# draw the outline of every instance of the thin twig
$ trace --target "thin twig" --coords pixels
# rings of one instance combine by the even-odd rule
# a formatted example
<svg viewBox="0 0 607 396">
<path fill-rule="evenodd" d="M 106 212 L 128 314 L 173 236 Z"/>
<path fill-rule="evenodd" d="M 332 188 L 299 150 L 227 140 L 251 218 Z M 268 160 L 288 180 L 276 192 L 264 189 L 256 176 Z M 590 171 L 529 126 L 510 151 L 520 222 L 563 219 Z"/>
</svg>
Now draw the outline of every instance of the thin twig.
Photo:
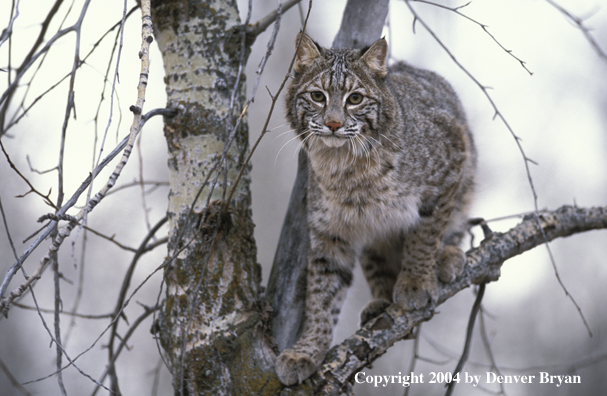
<svg viewBox="0 0 607 396">
<path fill-rule="evenodd" d="M 509 55 L 519 62 L 522 67 L 531 75 L 534 74 L 526 67 L 526 62 L 522 60 L 513 54 L 512 50 L 505 48 L 497 39 L 494 35 L 489 32 L 488 26 L 468 16 L 459 10 L 469 5 L 472 2 L 469 2 L 461 6 L 455 7 L 450 7 L 440 4 L 436 3 L 426 0 L 409 0 L 430 5 L 451 11 L 475 24 L 481 28 L 499 47 Z"/>
<path fill-rule="evenodd" d="M 153 181 L 135 180 L 135 181 L 125 184 L 114 187 L 108 194 L 108 196 L 114 194 L 119 191 L 129 188 L 134 187 L 139 187 L 142 185 L 151 185 L 152 187 L 144 193 L 147 195 L 154 191 L 158 188 L 164 186 L 169 186 L 169 182 L 165 181 Z"/>
<path fill-rule="evenodd" d="M 572 361 L 550 365 L 523 367 L 524 368 L 508 367 L 502 367 L 503 371 L 518 373 L 528 373 L 541 371 L 545 371 L 553 373 L 573 373 L 578 371 L 583 368 L 607 361 L 607 352 L 600 352 L 599 351 L 592 353 L 588 356 Z"/>
<path fill-rule="evenodd" d="M 97 315 L 89 314 L 82 314 L 71 312 L 61 311 L 60 313 L 63 315 L 75 317 L 85 319 L 104 319 L 113 317 L 113 313 L 103 314 L 95 314 Z M 38 308 L 19 303 L 13 303 L 13 305 L 19 308 L 27 310 L 38 310 L 43 313 L 53 314 L 56 310 L 52 309 Z"/>
<path fill-rule="evenodd" d="M 146 228 L 148 232 L 151 230 L 151 225 L 149 215 L 151 210 L 148 206 L 146 196 L 144 176 L 143 165 L 143 151 L 141 146 L 141 142 L 143 135 L 140 135 L 137 141 L 137 153 L 138 165 L 139 181 L 141 204 L 143 212 Z"/>
<path fill-rule="evenodd" d="M 95 235 L 100 237 L 114 244 L 120 248 L 124 250 L 132 252 L 136 252 L 138 250 L 137 249 L 127 246 L 115 240 L 115 234 L 110 237 L 110 236 L 105 235 L 98 231 L 88 226 L 84 226 L 85 230 L 89 231 Z"/>
<path fill-rule="evenodd" d="M 585 26 L 583 19 L 575 16 L 564 8 L 552 0 L 545 0 L 560 12 L 569 20 L 576 25 L 578 29 L 582 32 L 586 39 L 596 52 L 599 57 L 604 61 L 607 61 L 607 54 L 600 46 L 594 38 L 590 32 L 589 28 Z"/>
<path fill-rule="evenodd" d="M 419 357 L 419 349 L 421 330 L 422 325 L 421 324 L 415 328 L 412 333 L 414 339 L 413 352 L 409 366 L 408 372 L 414 373 L 416 364 Z M 404 396 L 408 396 L 409 394 L 410 387 L 406 387 L 404 392 Z"/>
<path fill-rule="evenodd" d="M 143 121 L 141 113 L 143 106 L 149 71 L 149 48 L 152 36 L 151 27 L 151 18 L 148 7 L 147 13 L 143 12 L 144 37 L 142 41 L 141 53 L 142 67 L 139 80 L 137 101 L 133 108 L 140 109 L 134 113 L 132 126 L 123 155 L 104 187 L 92 198 L 76 217 L 82 219 L 85 213 L 89 212 L 105 197 L 107 193 L 115 184 L 129 158 L 135 139 L 141 128 Z M 37 239 L 15 264 L 9 269 L 0 289 L 0 310 L 6 315 L 11 302 L 25 291 L 31 284 L 37 280 L 48 263 L 48 254 L 44 257 L 35 273 L 7 297 L 3 299 L 4 293 L 16 271 L 20 268 L 23 261 L 33 250 L 32 245 L 38 246 L 42 240 L 47 237 L 56 225 L 57 221 L 52 221 L 45 232 L 41 235 Z M 63 241 L 75 226 L 70 223 L 61 230 L 49 250 L 49 254 L 59 249 Z M 56 214 L 64 214 L 67 209 L 76 203 L 70 199 Z M 95 170 L 96 170 L 106 161 L 104 160 Z M 85 180 L 85 188 L 89 185 Z M 90 182 L 91 176 L 86 180 Z M 79 196 L 81 192 L 74 194 Z"/>
<path fill-rule="evenodd" d="M 25 183 L 29 186 L 30 190 L 26 193 L 19 196 L 19 197 L 23 197 L 28 194 L 32 192 L 43 198 L 44 202 L 48 205 L 57 210 L 58 206 L 54 204 L 50 198 L 50 192 L 46 195 L 43 194 L 36 189 L 31 183 L 19 170 L 16 166 L 11 160 L 1 140 L 0 141 L 0 148 L 4 155 L 9 165 Z"/>
<path fill-rule="evenodd" d="M 67 394 L 63 380 L 63 374 L 61 370 L 62 364 L 63 350 L 61 336 L 60 317 L 60 313 L 62 309 L 62 304 L 60 292 L 60 279 L 58 258 L 57 252 L 54 252 L 51 258 L 54 275 L 54 281 L 55 295 L 54 301 L 55 305 L 54 310 L 54 328 L 56 348 L 56 367 L 58 371 L 57 378 L 60 391 L 63 396 L 67 396 Z"/>
<path fill-rule="evenodd" d="M 191 242 L 190 240 L 183 248 L 176 251 L 174 256 L 172 256 L 166 259 L 153 271 L 147 275 L 145 279 L 133 290 L 122 306 L 120 312 L 113 320 L 97 337 L 90 346 L 74 358 L 74 362 L 94 348 L 107 332 L 111 329 L 115 322 L 119 319 L 126 308 L 130 303 L 132 299 L 149 280 L 157 273 L 168 266 L 168 264 L 175 260 L 176 256 L 189 246 Z M 29 382 L 39 382 L 57 374 L 53 373 L 45 377 Z M 97 384 L 96 389 L 93 393 L 93 395 L 95 394 L 97 389 L 103 385 Z M 69 364 L 62 368 L 63 371 L 72 364 Z"/>
<path fill-rule="evenodd" d="M 46 54 L 30 80 L 27 84 L 28 88 L 23 96 L 19 105 L 17 108 L 23 110 L 19 115 L 16 111 L 8 124 L 4 128 L 4 132 L 6 132 L 16 125 L 22 118 L 26 116 L 31 109 L 36 105 L 36 103 L 42 99 L 70 76 L 69 72 L 61 78 L 47 89 L 36 97 L 26 108 L 25 105 L 25 101 L 28 96 L 27 94 L 35 76 L 39 70 L 46 56 Z M 109 33 L 121 25 L 121 21 L 119 21 L 110 28 L 93 44 L 91 49 L 81 61 L 79 67 L 87 63 L 87 59 L 91 56 L 100 45 L 101 43 Z M 104 78 L 104 86 L 101 91 L 103 91 L 108 80 L 107 76 L 115 48 L 112 49 L 108 63 L 108 69 Z M 127 13 L 127 18 L 135 12 L 140 7 L 136 5 Z M 97 122 L 97 116 L 96 114 L 94 121 Z"/>
<path fill-rule="evenodd" d="M 114 366 L 115 368 L 115 363 L 120 354 L 126 345 L 128 341 L 134 332 L 143 321 L 149 316 L 160 308 L 159 306 L 149 307 L 144 306 L 144 313 L 139 316 L 128 329 L 125 335 L 121 337 L 121 341 L 117 349 L 112 355 L 109 360 L 108 364 L 97 383 L 102 383 L 111 371 Z M 94 396 L 99 388 L 97 385 L 92 394 Z"/>
<path fill-rule="evenodd" d="M 96 380 L 86 373 L 75 364 L 75 360 L 71 359 L 61 344 L 53 336 L 39 308 L 38 303 L 36 298 L 32 287 L 28 286 L 30 290 L 32 298 L 36 307 L 36 309 L 44 327 L 52 340 L 60 350 L 61 352 L 75 369 L 81 374 L 85 377 L 91 380 L 91 381 L 109 391 L 109 389 L 102 384 L 97 382 Z M 27 382 L 23 384 L 29 384 Z"/>
<path fill-rule="evenodd" d="M 154 236 L 159 229 L 168 221 L 168 217 L 165 216 L 152 227 L 141 243 L 134 256 L 125 274 L 115 307 L 113 314 L 114 318 L 108 345 L 109 361 L 114 363 L 116 351 L 114 351 L 114 344 L 118 329 L 118 319 L 122 313 L 124 303 L 136 266 L 143 254 L 147 251 L 148 243 Z M 110 377 L 115 376 L 115 368 L 111 362 L 107 367 Z M 112 382 L 117 384 L 117 378 L 113 378 Z"/>
<path fill-rule="evenodd" d="M 163 360 L 159 359 L 158 363 L 155 368 L 151 373 L 152 375 L 153 373 L 153 381 L 152 385 L 151 396 L 157 396 L 158 394 L 161 370 L 163 366 Z"/>
<path fill-rule="evenodd" d="M 8 26 L 4 29 L 0 35 L 0 48 L 2 44 L 12 36 L 13 26 L 15 21 L 19 15 L 19 7 L 20 1 L 18 0 L 11 8 L 11 13 L 10 20 Z M 10 73 L 10 66 L 9 68 L 9 75 Z"/>
<path fill-rule="evenodd" d="M 462 65 L 448 48 L 412 7 L 409 1 L 417 1 L 415 0 L 404 0 L 407 6 L 414 17 L 414 25 L 417 20 L 443 49 L 457 66 L 479 87 L 494 110 L 494 118 L 499 118 L 512 136 L 524 161 L 525 170 L 531 192 L 532 192 L 535 217 L 539 227 L 541 223 L 539 206 L 538 201 L 538 195 L 532 177 L 529 163 L 538 164 L 527 156 L 521 144 L 521 138 L 517 136 L 505 117 L 498 108 L 492 97 L 489 93 L 488 88 L 480 83 L 471 73 L 467 68 Z M 562 289 L 573 304 L 578 312 L 590 336 L 592 337 L 592 333 L 584 315 L 580 307 L 574 298 L 568 291 L 561 279 L 549 243 L 544 243 L 546 248 L 558 282 Z"/>
<path fill-rule="evenodd" d="M 10 371 L 2 359 L 0 357 L 0 368 L 8 378 L 11 383 L 13 387 L 15 387 L 18 391 L 27 396 L 31 395 L 21 384 L 14 376 Z"/>
<path fill-rule="evenodd" d="M 238 184 L 244 173 L 250 161 L 252 156 L 260 142 L 268 130 L 268 126 L 274 110 L 278 98 L 289 78 L 292 68 L 294 64 L 297 51 L 296 51 L 292 58 L 286 74 L 278 90 L 275 95 L 270 94 L 271 99 L 270 109 L 267 117 L 259 137 L 255 142 L 241 168 L 226 202 L 230 202 Z M 267 60 L 267 59 L 271 54 L 279 28 L 276 24 L 272 37 L 268 43 L 268 49 L 258 68 L 258 77 L 254 87 L 253 94 L 256 91 L 259 78 Z M 312 6 L 312 0 L 310 0 L 307 14 L 302 28 L 302 32 L 306 32 L 305 31 Z M 254 95 L 252 95 L 243 112 L 239 120 L 243 117 L 246 110 Z M 278 25 L 279 20 L 277 20 Z"/>
<path fill-rule="evenodd" d="M 265 31 L 274 21 L 280 19 L 281 15 L 295 5 L 301 2 L 301 0 L 288 0 L 283 3 L 280 3 L 278 8 L 270 13 L 266 16 L 260 20 L 252 24 L 247 24 L 247 34 L 254 36 L 258 35 Z"/>
<path fill-rule="evenodd" d="M 51 22 L 63 1 L 64 0 L 56 0 L 56 2 L 48 13 L 45 19 L 41 25 L 41 29 L 37 38 L 29 52 L 25 57 L 21 65 L 17 68 L 15 80 L 12 82 L 0 98 L 0 105 L 3 105 L 0 109 L 0 137 L 5 133 L 4 126 L 5 118 L 9 105 L 10 100 L 16 89 L 21 78 L 25 73 L 25 72 L 41 54 L 47 51 L 52 46 L 48 42 L 43 49 L 43 50 L 37 53 L 36 52 L 42 43 L 47 30 Z M 57 33 L 49 42 L 53 42 L 69 31 L 68 29 Z M 11 71 L 9 70 L 9 76 Z"/>
<path fill-rule="evenodd" d="M 93 229 L 88 226 L 85 226 L 84 229 L 114 244 L 120 248 L 134 253 L 138 252 L 138 249 L 132 248 L 134 247 L 127 246 L 115 240 L 115 234 L 110 237 L 100 232 Z M 160 245 L 167 243 L 169 237 L 164 237 L 159 239 L 154 242 L 149 244 L 145 247 L 143 252 L 145 253 L 151 250 Z"/>
<path fill-rule="evenodd" d="M 464 365 L 468 359 L 471 346 L 471 342 L 476 318 L 480 309 L 485 290 L 486 283 L 481 283 L 478 288 L 477 295 L 470 314 L 469 318 L 464 349 L 456 367 L 453 372 L 452 379 L 459 375 Z M 447 384 L 447 389 L 446 396 L 451 396 L 455 387 L 456 381 L 452 381 Z"/>
<path fill-rule="evenodd" d="M 120 37 L 117 55 L 116 65 L 111 88 L 110 99 L 109 113 L 98 156 L 97 165 L 101 161 L 108 132 L 113 120 L 114 102 L 114 95 L 118 79 L 120 63 L 122 53 L 124 34 L 124 27 L 126 22 L 127 10 L 127 2 L 124 0 L 123 13 L 119 33 Z M 133 113 L 134 119 L 131 128 L 131 135 L 129 147 L 125 152 L 130 154 L 136 138 L 140 130 L 141 111 L 143 106 L 147 84 L 149 68 L 149 50 L 148 48 L 145 59 L 142 55 L 142 73 L 139 80 L 138 89 L 137 105 L 140 111 Z M 88 210 L 93 190 L 92 182 L 88 190 L 86 198 L 86 204 L 82 216 L 82 222 L 75 235 L 73 245 L 78 238 L 83 226 L 87 224 Z M 107 188 L 104 188 L 105 191 L 99 200 L 105 196 L 115 183 L 116 178 L 114 181 L 107 184 Z M 92 166 L 91 173 L 94 179 L 95 175 L 96 166 Z M 145 27 L 142 32 L 142 36 L 146 35 Z M 122 159 L 126 165 L 127 157 Z M 149 43 L 142 44 L 142 48 L 147 44 L 149 49 Z M 91 205 L 91 210 L 96 205 Z M 151 34 L 151 32 L 146 33 Z"/>
<path fill-rule="evenodd" d="M 501 372 L 496 363 L 488 336 L 485 321 L 485 311 L 482 305 L 480 311 L 479 320 L 480 318 L 480 331 L 482 340 L 485 350 L 490 362 L 491 371 L 496 373 L 499 376 L 501 376 Z M 506 395 L 503 383 L 499 383 L 500 390 L 499 394 Z"/>
<path fill-rule="evenodd" d="M 24 252 L 9 269 L 6 274 L 0 289 L 0 311 L 6 312 L 10 304 L 17 296 L 9 299 L 4 297 L 6 291 L 10 282 L 23 263 L 40 244 L 44 240 L 49 236 L 56 224 L 56 220 L 52 220 L 46 227 L 42 233 Z M 93 176 L 89 175 L 68 201 L 57 211 L 56 216 L 64 215 L 69 209 L 75 205 L 79 197 L 87 188 L 91 182 Z M 128 146 L 130 134 L 124 138 L 105 159 L 101 162 L 97 168 L 97 175 L 106 166 L 121 152 Z M 149 112 L 140 122 L 139 127 L 141 129 L 146 121 L 153 116 L 158 115 L 162 115 L 169 116 L 174 113 L 174 110 L 168 109 L 156 109 Z M 14 293 L 21 294 L 26 290 L 27 285 L 21 285 Z M 44 268 L 40 267 L 34 273 L 39 275 Z M 30 283 L 34 281 L 36 279 L 31 279 Z"/>
<path fill-rule="evenodd" d="M 73 330 L 76 325 L 77 312 L 79 307 L 82 300 L 83 291 L 84 287 L 84 272 L 86 260 L 85 260 L 87 249 L 88 233 L 86 230 L 83 234 L 82 242 L 82 246 L 80 254 L 80 262 L 78 274 L 78 279 L 76 295 L 74 299 L 72 309 L 67 312 L 62 312 L 67 314 L 71 317 L 63 342 L 66 347 L 69 340 Z"/>
<path fill-rule="evenodd" d="M 1 196 L 0 198 L 0 213 L 2 216 L 3 223 L 7 236 L 10 245 L 14 256 L 18 261 L 18 256 L 11 235 L 6 217 L 2 203 Z"/>
<path fill-rule="evenodd" d="M 93 48 L 89 54 L 90 55 L 95 48 L 95 46 L 100 44 L 103 39 L 112 31 L 117 28 L 120 27 L 115 36 L 103 80 L 103 85 L 101 89 L 101 96 L 98 103 L 94 119 L 94 131 L 93 162 L 96 157 L 98 134 L 99 121 L 103 102 L 105 101 L 105 92 L 107 85 L 109 82 L 109 76 L 113 59 L 119 46 L 122 47 L 122 37 L 126 20 L 139 8 L 139 4 L 135 4 L 126 15 L 122 15 L 120 20 L 109 29 L 104 34 L 94 45 Z M 112 84 L 111 94 L 112 96 L 112 103 L 115 96 L 118 105 L 118 121 L 116 127 L 116 132 L 119 132 L 122 121 L 122 111 L 120 105 L 120 98 L 118 94 L 114 89 L 114 85 Z M 118 59 L 116 67 L 118 67 L 119 61 Z M 110 105 L 113 109 L 113 104 Z"/>
</svg>

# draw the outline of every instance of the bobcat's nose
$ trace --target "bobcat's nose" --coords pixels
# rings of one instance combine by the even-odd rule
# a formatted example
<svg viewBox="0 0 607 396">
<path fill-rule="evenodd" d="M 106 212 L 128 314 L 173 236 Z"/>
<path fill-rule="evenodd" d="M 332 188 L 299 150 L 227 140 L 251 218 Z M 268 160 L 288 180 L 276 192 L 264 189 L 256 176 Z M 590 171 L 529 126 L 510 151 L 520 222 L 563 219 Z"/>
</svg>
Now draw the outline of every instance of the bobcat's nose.
<svg viewBox="0 0 607 396">
<path fill-rule="evenodd" d="M 332 132 L 334 132 L 338 130 L 342 125 L 342 124 L 338 122 L 331 121 L 326 123 L 326 126 L 329 127 Z"/>
</svg>

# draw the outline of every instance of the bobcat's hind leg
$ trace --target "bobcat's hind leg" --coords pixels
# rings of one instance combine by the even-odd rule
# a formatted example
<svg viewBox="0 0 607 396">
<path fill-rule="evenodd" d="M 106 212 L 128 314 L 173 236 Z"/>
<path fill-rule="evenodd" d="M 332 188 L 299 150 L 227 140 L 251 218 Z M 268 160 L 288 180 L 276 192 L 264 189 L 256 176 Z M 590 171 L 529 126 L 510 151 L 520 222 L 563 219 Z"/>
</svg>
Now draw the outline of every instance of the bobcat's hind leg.
<svg viewBox="0 0 607 396">
<path fill-rule="evenodd" d="M 393 289 L 399 272 L 402 259 L 402 236 L 400 235 L 391 240 L 376 243 L 364 249 L 360 259 L 360 263 L 370 288 L 371 293 L 374 299 L 365 306 L 360 315 L 360 325 L 362 326 L 371 319 L 382 313 L 393 301 L 392 299 Z"/>
<path fill-rule="evenodd" d="M 407 232 L 404 238 L 403 249 L 403 264 L 394 288 L 394 301 L 406 311 L 422 308 L 435 302 L 438 298 L 437 262 L 442 246 L 442 237 L 445 231 L 448 219 L 449 209 L 444 207 L 441 211 L 437 210 L 432 215 L 421 217 L 419 223 Z"/>
</svg>

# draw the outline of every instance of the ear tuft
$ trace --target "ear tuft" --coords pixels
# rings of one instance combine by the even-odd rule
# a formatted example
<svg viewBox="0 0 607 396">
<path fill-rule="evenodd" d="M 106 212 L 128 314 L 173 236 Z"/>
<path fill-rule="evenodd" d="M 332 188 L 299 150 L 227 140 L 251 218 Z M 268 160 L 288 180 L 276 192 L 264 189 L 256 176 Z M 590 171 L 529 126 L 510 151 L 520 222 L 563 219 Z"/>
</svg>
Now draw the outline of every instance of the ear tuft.
<svg viewBox="0 0 607 396">
<path fill-rule="evenodd" d="M 296 73 L 301 73 L 308 67 L 313 63 L 313 61 L 321 55 L 317 45 L 309 36 L 304 33 L 300 32 L 297 36 L 295 46 L 296 44 L 296 56 L 294 69 Z"/>
<path fill-rule="evenodd" d="M 375 73 L 380 77 L 384 77 L 387 73 L 386 60 L 388 52 L 388 45 L 386 39 L 382 38 L 377 41 L 362 54 L 361 59 L 369 69 Z"/>
</svg>

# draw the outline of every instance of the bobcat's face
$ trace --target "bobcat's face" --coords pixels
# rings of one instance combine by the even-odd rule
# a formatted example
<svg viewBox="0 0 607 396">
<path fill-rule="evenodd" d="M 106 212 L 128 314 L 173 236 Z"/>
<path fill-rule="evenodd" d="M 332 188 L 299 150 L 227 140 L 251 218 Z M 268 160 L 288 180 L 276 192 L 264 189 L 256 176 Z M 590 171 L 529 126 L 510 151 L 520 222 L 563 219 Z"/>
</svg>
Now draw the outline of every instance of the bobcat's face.
<svg viewBox="0 0 607 396">
<path fill-rule="evenodd" d="M 354 75 L 349 72 L 337 77 L 333 71 L 327 71 L 315 79 L 300 92 L 297 99 L 302 112 L 301 117 L 304 127 L 308 132 L 301 136 L 304 140 L 308 139 L 310 145 L 317 144 L 323 144 L 330 147 L 339 147 L 347 143 L 353 151 L 367 151 L 374 143 L 373 131 L 377 129 L 377 124 L 379 109 L 379 100 L 372 95 L 369 89 Z"/>
<path fill-rule="evenodd" d="M 378 54 L 374 51 L 330 50 L 321 49 L 308 39 L 302 42 L 295 70 L 297 83 L 292 84 L 292 90 L 287 97 L 288 115 L 306 149 L 315 149 L 343 147 L 358 155 L 364 155 L 380 141 L 379 128 L 380 113 L 382 101 L 376 81 L 383 78 L 386 73 L 368 66 L 377 57 L 385 57 L 384 53 Z M 384 59 L 380 60 L 382 67 Z"/>
</svg>

